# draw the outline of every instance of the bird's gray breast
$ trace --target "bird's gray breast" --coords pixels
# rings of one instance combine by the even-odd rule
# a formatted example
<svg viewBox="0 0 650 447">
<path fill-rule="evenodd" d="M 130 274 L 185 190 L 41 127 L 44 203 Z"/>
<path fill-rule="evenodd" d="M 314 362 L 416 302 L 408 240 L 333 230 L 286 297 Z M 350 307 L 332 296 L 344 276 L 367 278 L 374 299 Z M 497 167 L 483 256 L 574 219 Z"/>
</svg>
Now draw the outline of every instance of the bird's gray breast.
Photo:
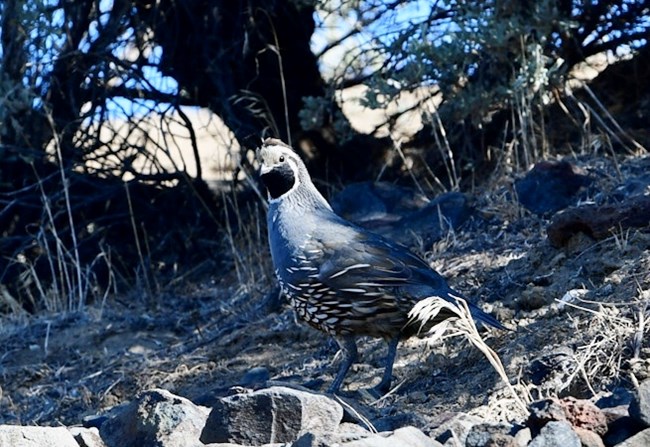
<svg viewBox="0 0 650 447">
<path fill-rule="evenodd" d="M 346 309 L 338 302 L 335 292 L 321 282 L 319 276 L 324 257 L 322 246 L 319 242 L 322 236 L 322 226 L 319 227 L 313 219 L 313 214 L 307 214 L 290 219 L 286 219 L 286 214 L 279 208 L 269 210 L 269 239 L 276 276 L 284 293 L 289 299 L 293 308 L 300 319 L 321 330 L 332 334 L 340 332 L 338 328 L 341 319 Z"/>
</svg>

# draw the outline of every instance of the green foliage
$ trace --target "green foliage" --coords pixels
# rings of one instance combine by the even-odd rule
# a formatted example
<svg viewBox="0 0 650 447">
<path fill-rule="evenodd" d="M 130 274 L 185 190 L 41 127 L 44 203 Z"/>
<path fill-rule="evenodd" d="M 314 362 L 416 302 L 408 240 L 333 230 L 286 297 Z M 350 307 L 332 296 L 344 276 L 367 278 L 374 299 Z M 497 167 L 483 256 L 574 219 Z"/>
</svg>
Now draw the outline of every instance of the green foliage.
<svg viewBox="0 0 650 447">
<path fill-rule="evenodd" d="M 373 108 L 384 107 L 401 92 L 423 86 L 438 86 L 446 102 L 441 110 L 444 122 L 469 120 L 478 127 L 489 120 L 493 112 L 521 104 L 521 96 L 529 102 L 548 102 L 546 96 L 553 86 L 560 85 L 571 68 L 589 56 L 605 51 L 631 52 L 647 43 L 650 25 L 645 18 L 650 10 L 650 2 L 643 0 L 596 1 L 592 2 L 550 0 L 511 2 L 498 1 L 470 2 L 457 0 L 446 2 L 397 1 L 386 7 L 375 1 L 323 2 L 327 5 L 342 3 L 340 22 L 363 29 L 349 35 L 357 38 L 358 49 L 347 51 L 343 64 L 347 66 L 335 69 L 335 83 L 351 85 L 350 73 L 356 73 L 356 81 L 369 87 L 364 105 Z M 323 6 L 329 15 L 334 14 L 332 7 Z M 368 64 L 365 55 L 372 55 L 373 64 Z"/>
<path fill-rule="evenodd" d="M 333 107 L 333 101 L 329 98 L 308 96 L 303 98 L 303 107 L 299 113 L 300 122 L 302 129 L 308 131 L 321 129 L 327 127 L 331 124 L 332 127 L 337 136 L 337 140 L 343 143 L 350 140 L 354 134 L 349 122 L 340 109 Z"/>
</svg>

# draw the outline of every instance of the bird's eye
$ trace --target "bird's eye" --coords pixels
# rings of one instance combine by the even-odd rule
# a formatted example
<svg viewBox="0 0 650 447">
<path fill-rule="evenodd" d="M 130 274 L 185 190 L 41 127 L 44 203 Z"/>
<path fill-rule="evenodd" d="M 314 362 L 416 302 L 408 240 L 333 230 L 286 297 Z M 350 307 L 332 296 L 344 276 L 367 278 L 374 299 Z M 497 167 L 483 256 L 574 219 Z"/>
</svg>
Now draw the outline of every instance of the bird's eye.
<svg viewBox="0 0 650 447">
<path fill-rule="evenodd" d="M 285 157 L 284 156 L 280 156 L 279 158 L 279 162 L 283 162 L 285 161 Z"/>
</svg>

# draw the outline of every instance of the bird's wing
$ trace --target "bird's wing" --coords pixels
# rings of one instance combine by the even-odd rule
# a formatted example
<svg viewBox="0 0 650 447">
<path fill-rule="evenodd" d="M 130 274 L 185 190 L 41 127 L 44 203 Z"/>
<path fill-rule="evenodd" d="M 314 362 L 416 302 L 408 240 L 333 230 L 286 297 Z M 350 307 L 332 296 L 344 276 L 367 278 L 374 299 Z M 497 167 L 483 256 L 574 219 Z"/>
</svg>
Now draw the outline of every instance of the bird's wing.
<svg viewBox="0 0 650 447">
<path fill-rule="evenodd" d="M 405 247 L 392 243 L 376 235 L 357 229 L 343 244 L 339 241 L 332 243 L 325 240 L 314 239 L 321 253 L 318 277 L 319 281 L 335 289 L 355 287 L 363 288 L 363 284 L 375 284 L 379 287 L 399 287 L 408 284 L 412 286 L 420 285 L 436 288 L 447 288 L 444 278 L 431 269 L 424 261 L 412 253 Z"/>
<path fill-rule="evenodd" d="M 339 297 L 346 300 L 355 298 L 374 297 L 386 302 L 381 305 L 386 309 L 396 307 L 409 308 L 421 299 L 433 296 L 437 296 L 457 305 L 457 297 L 466 301 L 474 318 L 487 324 L 499 328 L 504 328 L 495 318 L 481 310 L 461 294 L 450 288 L 445 279 L 424 261 L 404 247 L 393 243 L 377 235 L 358 229 L 348 235 L 352 235 L 343 244 L 339 241 L 333 243 L 315 237 L 312 241 L 314 252 L 319 252 L 319 266 L 317 278 L 323 285 L 339 292 Z M 398 300 L 386 300 L 386 290 Z"/>
</svg>

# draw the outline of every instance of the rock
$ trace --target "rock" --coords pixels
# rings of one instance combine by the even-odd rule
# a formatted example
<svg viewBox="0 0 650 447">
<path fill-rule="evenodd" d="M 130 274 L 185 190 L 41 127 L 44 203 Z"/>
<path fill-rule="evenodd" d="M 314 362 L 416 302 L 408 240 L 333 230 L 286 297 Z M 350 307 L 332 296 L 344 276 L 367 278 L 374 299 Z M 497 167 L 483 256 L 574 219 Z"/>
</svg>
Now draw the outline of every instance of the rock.
<svg viewBox="0 0 650 447">
<path fill-rule="evenodd" d="M 421 427 L 427 425 L 427 420 L 420 415 L 412 412 L 405 411 L 401 411 L 378 418 L 373 418 L 372 422 L 376 431 L 383 432 L 393 431 L 404 426 L 417 426 Z M 356 411 L 360 411 L 357 407 Z"/>
<path fill-rule="evenodd" d="M 336 441 L 340 443 L 346 442 L 350 442 L 356 440 L 367 438 L 371 433 L 367 430 L 361 426 L 355 423 L 347 422 L 343 422 L 339 425 L 336 436 Z"/>
<path fill-rule="evenodd" d="M 403 427 L 391 432 L 384 432 L 373 434 L 369 432 L 365 438 L 348 441 L 343 441 L 336 444 L 342 447 L 434 447 L 439 447 L 443 446 L 439 442 L 435 441 L 416 428 L 411 426 Z M 297 447 L 294 443 L 294 447 Z"/>
<path fill-rule="evenodd" d="M 451 228 L 456 229 L 471 216 L 474 210 L 466 196 L 458 192 L 444 193 L 429 201 L 422 195 L 411 189 L 381 182 L 377 183 L 365 182 L 350 185 L 332 199 L 332 207 L 340 215 L 371 230 L 407 246 L 412 246 L 419 242 L 429 245 L 438 240 Z"/>
<path fill-rule="evenodd" d="M 540 431 L 548 422 L 555 421 L 566 421 L 566 416 L 562 407 L 557 399 L 545 399 L 543 400 L 534 402 L 529 405 L 530 414 L 526 425 L 531 428 L 532 431 L 536 433 Z"/>
<path fill-rule="evenodd" d="M 596 433 L 590 430 L 584 429 L 585 428 L 574 427 L 574 430 L 579 437 L 581 442 L 581 447 L 606 447 L 601 437 Z"/>
<path fill-rule="evenodd" d="M 437 427 L 435 422 L 432 426 L 436 427 L 430 430 L 429 435 L 437 441 L 444 444 L 452 438 L 454 438 L 460 441 L 461 445 L 465 445 L 467 436 L 472 427 L 483 422 L 480 418 L 463 413 L 456 413 L 443 415 L 443 419 L 438 422 Z"/>
<path fill-rule="evenodd" d="M 102 439 L 97 428 L 74 427 L 70 427 L 69 430 L 74 437 L 80 447 L 106 447 L 106 445 Z"/>
<path fill-rule="evenodd" d="M 516 447 L 515 439 L 511 434 L 513 427 L 509 425 L 501 424 L 496 425 L 492 424 L 481 423 L 473 426 L 468 433 L 465 444 L 466 447 Z"/>
<path fill-rule="evenodd" d="M 0 425 L 0 446 L 5 447 L 79 447 L 79 445 L 66 427 L 49 427 L 27 426 Z"/>
<path fill-rule="evenodd" d="M 609 446 L 618 444 L 631 437 L 645 428 L 640 423 L 629 416 L 623 416 L 609 423 L 607 433 L 602 437 L 605 444 Z"/>
<path fill-rule="evenodd" d="M 252 368 L 245 373 L 242 377 L 239 384 L 243 387 L 251 387 L 252 385 L 256 385 L 263 384 L 270 379 L 270 373 L 268 369 L 260 366 Z"/>
<path fill-rule="evenodd" d="M 555 247 L 559 248 L 567 244 L 572 237 L 578 233 L 582 233 L 596 240 L 600 240 L 611 236 L 612 231 L 623 231 L 629 228 L 635 228 L 646 227 L 650 219 L 650 196 L 634 196 L 619 203 L 604 205 L 586 205 L 568 209 L 555 215 L 547 228 L 547 232 L 550 243 Z"/>
<path fill-rule="evenodd" d="M 336 213 L 347 219 L 357 223 L 373 221 L 393 221 L 398 220 L 403 216 L 424 207 L 428 202 L 427 198 L 423 195 L 410 188 L 403 187 L 386 182 L 358 182 L 347 186 L 332 198 L 331 204 Z"/>
<path fill-rule="evenodd" d="M 312 433 L 306 433 L 301 436 L 294 442 L 288 444 L 286 443 L 279 444 L 283 446 L 289 445 L 292 447 L 328 447 L 329 443 L 329 439 L 325 440 L 318 437 Z M 213 446 L 221 446 L 225 444 L 207 444 Z M 263 446 L 269 445 L 268 443 Z M 234 446 L 236 444 L 231 444 Z"/>
<path fill-rule="evenodd" d="M 528 421 L 528 425 L 535 431 L 546 425 L 549 421 L 567 421 L 571 426 L 591 431 L 600 436 L 604 435 L 608 429 L 606 416 L 595 404 L 587 400 L 577 399 L 572 397 L 568 397 L 560 400 L 553 398 L 535 402 L 530 405 L 530 413 Z"/>
<path fill-rule="evenodd" d="M 637 177 L 625 179 L 624 183 L 616 187 L 613 192 L 614 198 L 620 200 L 635 196 L 650 194 L 650 174 L 643 174 Z"/>
<path fill-rule="evenodd" d="M 582 187 L 590 184 L 592 180 L 583 170 L 566 161 L 545 161 L 537 163 L 522 179 L 515 180 L 514 185 L 518 200 L 525 208 L 538 215 L 556 212 L 573 204 L 577 201 L 578 193 Z"/>
<path fill-rule="evenodd" d="M 516 310 L 530 311 L 551 305 L 555 300 L 553 294 L 549 292 L 547 288 L 538 286 L 532 286 L 521 291 L 520 295 L 515 302 L 516 304 Z"/>
<path fill-rule="evenodd" d="M 566 382 L 566 378 L 570 376 L 575 367 L 575 361 L 574 352 L 569 346 L 559 346 L 541 353 L 538 357 L 532 359 L 525 372 L 527 379 L 532 383 L 539 386 L 543 384 L 553 389 L 559 388 L 562 384 Z"/>
<path fill-rule="evenodd" d="M 514 437 L 515 441 L 515 447 L 524 447 L 528 446 L 532 439 L 532 434 L 530 428 L 524 427 L 516 433 Z"/>
<path fill-rule="evenodd" d="M 629 413 L 632 418 L 642 424 L 646 427 L 650 427 L 650 379 L 641 382 L 631 403 L 630 402 Z"/>
<path fill-rule="evenodd" d="M 615 445 L 615 447 L 646 447 L 650 446 L 650 427 L 636 434 L 620 443 Z"/>
<path fill-rule="evenodd" d="M 107 447 L 137 447 L 145 445 L 155 445 L 161 447 L 185 447 L 200 445 L 199 437 L 208 417 L 209 409 L 204 407 L 197 406 L 187 399 L 174 395 L 168 391 L 160 389 L 155 389 L 141 393 L 133 402 L 124 406 L 117 412 L 111 414 L 108 420 L 101 425 L 99 432 Z"/>
<path fill-rule="evenodd" d="M 317 438 L 329 436 L 336 432 L 343 415 L 343 409 L 337 402 L 323 395 L 282 387 L 272 387 L 258 391 L 221 398 L 213 408 L 200 437 L 202 443 L 222 443 L 229 442 L 238 444 L 255 445 L 296 441 L 300 436 L 309 433 Z"/>
<path fill-rule="evenodd" d="M 618 387 L 611 391 L 600 396 L 595 403 L 602 411 L 607 421 L 607 431 L 602 437 L 605 445 L 612 446 L 620 443 L 642 430 L 645 427 L 639 422 L 629 416 L 629 408 L 630 404 L 634 398 L 634 393 L 627 389 L 622 387 Z"/>
<path fill-rule="evenodd" d="M 441 239 L 451 229 L 457 229 L 473 215 L 474 209 L 466 195 L 456 192 L 450 192 L 438 196 L 421 209 L 405 216 L 399 221 L 394 223 L 387 228 L 378 227 L 373 229 L 406 246 L 412 246 L 418 243 L 428 246 Z"/>
<path fill-rule="evenodd" d="M 563 408 L 567 419 L 573 427 L 577 427 L 591 431 L 600 436 L 604 435 L 607 431 L 607 419 L 604 413 L 593 403 L 587 400 L 581 399 L 577 399 L 573 397 L 568 397 L 561 400 L 560 404 Z"/>
<path fill-rule="evenodd" d="M 581 442 L 579 437 L 573 430 L 570 424 L 566 421 L 551 421 L 542 428 L 537 436 L 533 439 L 528 447 L 581 447 Z"/>
</svg>

